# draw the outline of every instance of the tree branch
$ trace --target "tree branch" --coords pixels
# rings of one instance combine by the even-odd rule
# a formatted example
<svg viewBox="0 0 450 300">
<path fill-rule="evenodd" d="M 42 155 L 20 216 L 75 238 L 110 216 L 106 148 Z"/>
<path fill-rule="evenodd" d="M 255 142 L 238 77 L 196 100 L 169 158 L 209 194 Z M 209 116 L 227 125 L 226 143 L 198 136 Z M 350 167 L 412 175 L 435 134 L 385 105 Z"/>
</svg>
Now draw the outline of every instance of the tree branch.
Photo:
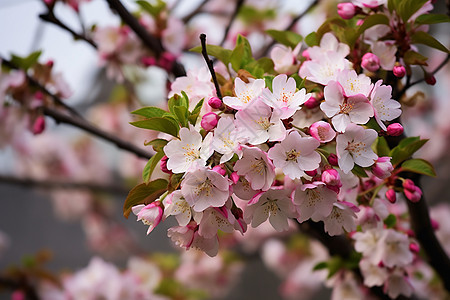
<svg viewBox="0 0 450 300">
<path fill-rule="evenodd" d="M 220 46 L 223 46 L 228 36 L 228 34 L 235 19 L 237 15 L 245 0 L 237 0 L 236 6 L 226 27 L 224 33 Z"/>
<path fill-rule="evenodd" d="M 95 136 L 105 140 L 114 144 L 119 148 L 127 151 L 132 153 L 141 158 L 150 159 L 152 155 L 146 151 L 128 142 L 123 140 L 112 134 L 102 130 L 87 121 L 83 119 L 75 118 L 48 107 L 44 107 L 42 108 L 44 115 L 48 116 L 52 118 L 58 123 L 62 123 L 69 124 L 76 127 L 81 129 Z"/>
<path fill-rule="evenodd" d="M 206 36 L 203 32 L 200 36 L 201 43 L 202 49 L 202 54 L 205 60 L 212 77 L 215 87 L 217 96 L 222 100 L 222 96 L 219 84 L 217 80 L 216 74 L 214 70 L 213 63 L 209 58 L 208 55 L 206 45 Z"/>
<path fill-rule="evenodd" d="M 119 15 L 124 23 L 126 23 L 136 34 L 140 38 L 144 45 L 155 53 L 156 57 L 160 57 L 165 51 L 160 41 L 149 33 L 147 31 L 138 21 L 123 5 L 120 0 L 106 0 L 110 7 L 116 11 Z M 184 68 L 181 64 L 176 61 L 174 61 L 171 72 L 177 77 L 186 76 L 186 73 Z"/>
<path fill-rule="evenodd" d="M 200 13 L 202 9 L 209 1 L 210 0 L 203 0 L 198 7 L 189 14 L 182 19 L 183 23 L 187 23 L 194 17 Z"/>
<path fill-rule="evenodd" d="M 51 180 L 39 180 L 31 178 L 21 178 L 10 176 L 0 175 L 0 183 L 4 183 L 34 188 L 55 189 L 87 189 L 96 192 L 102 192 L 119 194 L 123 195 L 127 195 L 129 191 L 127 187 L 114 184 L 98 184 L 91 182 L 67 182 Z"/>
</svg>

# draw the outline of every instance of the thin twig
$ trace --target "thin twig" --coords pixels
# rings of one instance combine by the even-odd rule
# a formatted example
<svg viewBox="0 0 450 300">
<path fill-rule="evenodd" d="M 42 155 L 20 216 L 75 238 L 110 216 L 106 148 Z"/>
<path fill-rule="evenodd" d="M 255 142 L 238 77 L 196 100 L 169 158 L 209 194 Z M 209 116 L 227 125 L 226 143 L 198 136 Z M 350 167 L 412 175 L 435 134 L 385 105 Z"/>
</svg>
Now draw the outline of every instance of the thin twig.
<svg viewBox="0 0 450 300">
<path fill-rule="evenodd" d="M 92 124 L 84 119 L 74 118 L 70 116 L 48 107 L 42 107 L 43 114 L 52 118 L 58 123 L 62 123 L 69 124 L 76 127 L 81 129 L 95 136 L 105 140 L 114 144 L 119 148 L 125 150 L 134 154 L 139 157 L 147 159 L 151 158 L 151 154 L 144 150 L 126 141 L 119 138 L 115 135 L 102 130 Z"/>
<path fill-rule="evenodd" d="M 124 23 L 128 25 L 136 34 L 141 40 L 144 44 L 148 48 L 155 53 L 156 57 L 160 57 L 165 51 L 160 41 L 149 33 L 139 22 L 123 5 L 120 0 L 106 0 L 112 9 L 114 9 L 119 15 Z M 186 72 L 184 68 L 181 64 L 176 61 L 174 61 L 171 72 L 176 77 L 186 76 Z"/>
<path fill-rule="evenodd" d="M 205 60 L 212 77 L 215 87 L 218 98 L 222 100 L 222 94 L 220 88 L 213 65 L 213 62 L 209 59 L 206 46 L 206 35 L 202 33 L 200 36 L 201 43 L 202 49 L 202 54 Z"/>
<path fill-rule="evenodd" d="M 0 175 L 0 183 L 5 183 L 34 188 L 53 189 L 86 189 L 97 192 L 113 193 L 125 195 L 130 191 L 127 187 L 114 184 L 98 184 L 91 182 L 66 182 L 51 180 L 39 180 L 31 178 L 20 178 L 12 176 Z"/>
<path fill-rule="evenodd" d="M 69 27 L 58 19 L 50 9 L 47 13 L 41 14 L 39 16 L 42 20 L 56 25 L 61 28 L 71 33 L 74 38 L 74 39 L 83 40 L 90 44 L 92 47 L 97 48 L 97 46 L 94 41 L 85 35 L 76 32 Z"/>
<path fill-rule="evenodd" d="M 209 1 L 210 0 L 203 0 L 198 7 L 189 14 L 182 19 L 183 23 L 187 23 L 194 17 L 200 13 L 202 9 Z"/>
<path fill-rule="evenodd" d="M 240 9 L 244 3 L 245 0 L 237 0 L 236 6 L 226 27 L 224 33 L 220 46 L 223 46 L 228 36 L 228 34 L 235 19 Z"/>
</svg>

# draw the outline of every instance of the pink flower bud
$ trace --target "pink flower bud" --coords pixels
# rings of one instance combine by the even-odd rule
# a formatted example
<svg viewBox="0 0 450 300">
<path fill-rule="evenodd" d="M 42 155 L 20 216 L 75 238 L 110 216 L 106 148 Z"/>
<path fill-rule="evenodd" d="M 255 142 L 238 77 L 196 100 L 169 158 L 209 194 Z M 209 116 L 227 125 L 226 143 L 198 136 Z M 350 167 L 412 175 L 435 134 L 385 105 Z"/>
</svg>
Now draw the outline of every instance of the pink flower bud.
<svg viewBox="0 0 450 300">
<path fill-rule="evenodd" d="M 373 72 L 377 71 L 380 67 L 380 61 L 378 57 L 375 54 L 371 53 L 366 53 L 362 58 L 361 66 L 365 69 L 371 72 Z"/>
<path fill-rule="evenodd" d="M 202 117 L 201 124 L 202 128 L 206 130 L 207 131 L 209 131 L 215 128 L 218 122 L 219 116 L 216 114 L 212 112 L 206 114 Z"/>
<path fill-rule="evenodd" d="M 337 170 L 333 169 L 327 169 L 322 172 L 321 178 L 323 182 L 327 185 L 341 187 L 342 185 L 341 181 L 340 176 Z"/>
<path fill-rule="evenodd" d="M 431 221 L 431 225 L 433 229 L 434 230 L 438 230 L 440 226 L 438 221 L 435 220 L 431 218 L 430 221 Z"/>
<path fill-rule="evenodd" d="M 172 68 L 174 61 L 175 63 L 176 58 L 172 53 L 168 52 L 164 52 L 160 57 L 158 63 L 159 66 L 164 69 L 168 71 L 170 71 Z"/>
<path fill-rule="evenodd" d="M 392 172 L 394 169 L 390 161 L 392 157 L 379 157 L 376 161 L 374 165 L 372 167 L 372 173 L 376 176 L 381 179 L 384 179 L 390 177 Z"/>
<path fill-rule="evenodd" d="M 336 132 L 332 129 L 330 124 L 327 122 L 321 121 L 317 121 L 319 122 L 316 122 L 310 126 L 310 132 L 311 136 L 320 142 L 324 143 L 329 142 L 334 139 L 335 135 L 336 137 Z"/>
<path fill-rule="evenodd" d="M 36 134 L 41 134 L 45 129 L 45 125 L 46 125 L 45 121 L 45 117 L 43 116 L 38 116 L 34 122 L 32 129 L 33 134 L 38 135 Z"/>
<path fill-rule="evenodd" d="M 49 68 L 53 67 L 54 63 L 54 61 L 50 59 L 46 62 L 46 66 L 51 67 Z"/>
<path fill-rule="evenodd" d="M 221 100 L 217 97 L 211 97 L 208 101 L 208 105 L 214 109 L 219 109 L 222 105 L 222 100 Z"/>
<path fill-rule="evenodd" d="M 223 176 L 227 175 L 226 174 L 226 170 L 221 166 L 219 165 L 217 165 L 213 167 L 212 170 L 222 175 Z"/>
<path fill-rule="evenodd" d="M 432 75 L 427 74 L 427 76 L 425 78 L 425 82 L 430 85 L 434 85 L 436 84 L 436 80 L 434 76 Z"/>
<path fill-rule="evenodd" d="M 357 26 L 361 26 L 364 22 L 364 20 L 362 19 L 358 19 L 360 20 L 357 20 L 356 24 Z"/>
<path fill-rule="evenodd" d="M 308 109 L 312 109 L 320 105 L 320 101 L 316 98 L 314 97 L 310 97 L 304 104 L 304 106 L 308 108 Z"/>
<path fill-rule="evenodd" d="M 233 172 L 232 174 L 231 172 L 230 178 L 235 185 L 239 180 L 239 174 L 238 176 L 237 172 Z"/>
<path fill-rule="evenodd" d="M 307 49 L 303 51 L 302 54 L 303 57 L 307 59 L 305 60 L 310 60 L 310 57 L 309 52 Z"/>
<path fill-rule="evenodd" d="M 393 68 L 393 73 L 395 76 L 399 78 L 403 78 L 406 74 L 406 70 L 404 66 L 397 62 Z"/>
<path fill-rule="evenodd" d="M 404 189 L 408 190 L 413 192 L 414 191 L 416 186 L 415 186 L 414 182 L 410 179 L 405 179 L 407 180 L 404 180 L 402 184 Z"/>
<path fill-rule="evenodd" d="M 343 18 L 344 19 L 351 19 L 355 15 L 356 9 L 355 5 L 351 3 L 347 2 L 345 3 L 339 3 L 337 6 L 339 16 Z"/>
<path fill-rule="evenodd" d="M 414 238 L 415 236 L 415 232 L 411 229 L 409 229 L 404 232 L 406 233 L 408 237 Z"/>
<path fill-rule="evenodd" d="M 338 166 L 338 158 L 336 154 L 332 153 L 331 153 L 328 158 L 328 163 L 329 161 L 330 165 L 334 166 Z"/>
<path fill-rule="evenodd" d="M 387 130 L 387 134 L 391 136 L 398 136 L 402 135 L 404 130 L 402 125 L 399 123 L 393 123 L 389 125 L 388 124 Z"/>
<path fill-rule="evenodd" d="M 309 176 L 313 177 L 317 175 L 317 169 L 310 171 L 305 171 L 305 173 Z"/>
<path fill-rule="evenodd" d="M 147 66 L 152 66 L 156 65 L 156 61 L 155 57 L 154 57 L 146 56 L 148 57 L 143 57 L 142 56 L 141 61 L 143 65 L 149 67 Z"/>
<path fill-rule="evenodd" d="M 396 202 L 396 193 L 394 189 L 389 189 L 387 190 L 385 195 L 389 202 L 394 203 Z"/>
<path fill-rule="evenodd" d="M 26 296 L 24 292 L 20 290 L 15 290 L 11 295 L 11 300 L 25 300 L 26 298 Z"/>
<path fill-rule="evenodd" d="M 422 190 L 418 187 L 416 185 L 414 191 L 412 191 L 408 189 L 404 189 L 404 193 L 407 198 L 408 199 L 412 202 L 416 203 L 417 202 L 421 199 L 422 195 Z"/>
<path fill-rule="evenodd" d="M 167 168 L 167 164 L 168 158 L 166 155 L 164 155 L 161 160 L 160 164 L 160 168 L 162 172 L 169 174 L 173 173 Z"/>
<path fill-rule="evenodd" d="M 410 243 L 409 248 L 411 252 L 415 253 L 419 253 L 420 249 L 419 245 L 415 243 Z"/>
</svg>

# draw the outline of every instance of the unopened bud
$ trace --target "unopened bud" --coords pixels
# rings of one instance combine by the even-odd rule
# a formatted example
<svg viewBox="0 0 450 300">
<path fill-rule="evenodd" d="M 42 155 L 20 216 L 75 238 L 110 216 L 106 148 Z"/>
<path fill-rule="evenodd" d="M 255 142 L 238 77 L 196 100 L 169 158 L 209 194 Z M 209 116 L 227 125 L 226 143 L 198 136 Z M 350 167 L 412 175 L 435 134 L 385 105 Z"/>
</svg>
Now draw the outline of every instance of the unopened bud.
<svg viewBox="0 0 450 300">
<path fill-rule="evenodd" d="M 168 158 L 166 155 L 164 155 L 161 160 L 160 163 L 160 167 L 161 171 L 165 173 L 169 174 L 173 173 L 167 168 L 167 164 Z"/>
<path fill-rule="evenodd" d="M 380 62 L 379 57 L 372 53 L 366 53 L 362 58 L 361 66 L 365 69 L 371 72 L 373 72 L 377 71 L 380 67 Z"/>
<path fill-rule="evenodd" d="M 222 100 L 221 100 L 217 97 L 211 97 L 208 101 L 208 105 L 214 109 L 219 109 L 222 105 Z"/>
<path fill-rule="evenodd" d="M 231 172 L 230 178 L 235 185 L 239 180 L 239 174 L 238 176 L 237 172 L 233 172 L 232 174 Z"/>
<path fill-rule="evenodd" d="M 338 166 L 338 158 L 336 154 L 332 153 L 331 153 L 328 158 L 328 163 L 329 161 L 330 165 L 334 166 Z"/>
<path fill-rule="evenodd" d="M 374 165 L 372 167 L 372 173 L 376 176 L 381 179 L 383 179 L 387 178 L 391 176 L 391 173 L 394 169 L 390 161 L 392 157 L 379 157 L 376 161 Z"/>
<path fill-rule="evenodd" d="M 226 170 L 221 166 L 219 165 L 217 165 L 213 167 L 212 170 L 222 175 L 223 176 L 227 175 L 226 174 Z"/>
<path fill-rule="evenodd" d="M 322 182 L 323 182 L 327 185 L 341 187 L 342 185 L 341 181 L 340 176 L 337 170 L 331 168 L 323 171 L 321 176 Z"/>
<path fill-rule="evenodd" d="M 419 253 L 420 249 L 419 245 L 415 243 L 410 243 L 409 248 L 411 252 L 415 253 Z"/>
<path fill-rule="evenodd" d="M 343 18 L 344 19 L 352 19 L 356 12 L 356 6 L 353 4 L 349 2 L 345 2 L 347 3 L 341 3 L 337 4 L 337 7 L 339 16 Z"/>
<path fill-rule="evenodd" d="M 414 191 L 416 186 L 412 180 L 411 179 L 408 179 L 404 180 L 402 184 L 404 189 L 406 189 L 410 191 Z"/>
<path fill-rule="evenodd" d="M 307 59 L 305 60 L 310 60 L 310 57 L 309 52 L 307 49 L 303 51 L 302 54 L 303 57 Z"/>
<path fill-rule="evenodd" d="M 440 226 L 438 221 L 435 220 L 431 218 L 430 221 L 431 221 L 431 225 L 433 229 L 434 230 L 438 230 Z"/>
<path fill-rule="evenodd" d="M 305 171 L 305 173 L 309 176 L 313 177 L 317 175 L 317 170 L 315 169 L 316 170 L 309 171 Z"/>
<path fill-rule="evenodd" d="M 147 66 L 152 66 L 156 65 L 156 61 L 155 57 L 147 56 L 146 57 L 142 57 L 141 60 L 141 61 L 143 65 L 149 67 Z"/>
<path fill-rule="evenodd" d="M 401 78 L 403 78 L 406 74 L 406 70 L 404 66 L 397 62 L 396 62 L 394 67 L 393 68 L 393 73 L 396 77 Z"/>
<path fill-rule="evenodd" d="M 336 132 L 332 129 L 330 124 L 327 122 L 321 121 L 319 121 L 312 124 L 309 129 L 310 129 L 310 135 L 314 138 L 320 142 L 324 143 L 329 142 L 334 139 L 335 135 L 336 137 Z"/>
<path fill-rule="evenodd" d="M 202 118 L 201 123 L 201 127 L 207 131 L 209 131 L 215 128 L 218 122 L 219 116 L 216 114 L 212 112 L 205 114 Z"/>
<path fill-rule="evenodd" d="M 395 203 L 396 201 L 396 193 L 394 189 L 389 189 L 387 190 L 385 195 L 388 201 L 392 203 Z"/>
<path fill-rule="evenodd" d="M 304 104 L 304 106 L 308 108 L 308 109 L 312 109 L 320 105 L 320 101 L 316 98 L 314 97 L 310 97 Z"/>
<path fill-rule="evenodd" d="M 436 80 L 434 76 L 430 74 L 426 74 L 428 75 L 425 78 L 425 82 L 430 85 L 434 85 L 436 84 Z"/>
<path fill-rule="evenodd" d="M 43 116 L 38 116 L 35 120 L 33 124 L 32 130 L 33 134 L 38 135 L 36 134 L 41 134 L 45 129 L 45 117 Z"/>
<path fill-rule="evenodd" d="M 387 134 L 391 136 L 398 136 L 402 135 L 404 130 L 402 125 L 399 123 L 395 123 L 388 125 L 387 130 Z"/>
</svg>

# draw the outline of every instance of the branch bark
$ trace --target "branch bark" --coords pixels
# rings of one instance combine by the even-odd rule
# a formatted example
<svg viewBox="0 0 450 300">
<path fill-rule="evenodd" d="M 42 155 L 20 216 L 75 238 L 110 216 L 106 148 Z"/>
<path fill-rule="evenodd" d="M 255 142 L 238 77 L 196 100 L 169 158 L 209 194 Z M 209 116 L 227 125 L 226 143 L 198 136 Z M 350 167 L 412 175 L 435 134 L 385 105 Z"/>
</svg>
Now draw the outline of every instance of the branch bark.
<svg viewBox="0 0 450 300">
<path fill-rule="evenodd" d="M 217 96 L 222 100 L 222 94 L 220 88 L 213 65 L 213 62 L 209 59 L 206 46 L 206 35 L 202 33 L 200 36 L 201 43 L 202 49 L 202 54 L 205 60 L 212 77 L 215 87 Z"/>
</svg>

